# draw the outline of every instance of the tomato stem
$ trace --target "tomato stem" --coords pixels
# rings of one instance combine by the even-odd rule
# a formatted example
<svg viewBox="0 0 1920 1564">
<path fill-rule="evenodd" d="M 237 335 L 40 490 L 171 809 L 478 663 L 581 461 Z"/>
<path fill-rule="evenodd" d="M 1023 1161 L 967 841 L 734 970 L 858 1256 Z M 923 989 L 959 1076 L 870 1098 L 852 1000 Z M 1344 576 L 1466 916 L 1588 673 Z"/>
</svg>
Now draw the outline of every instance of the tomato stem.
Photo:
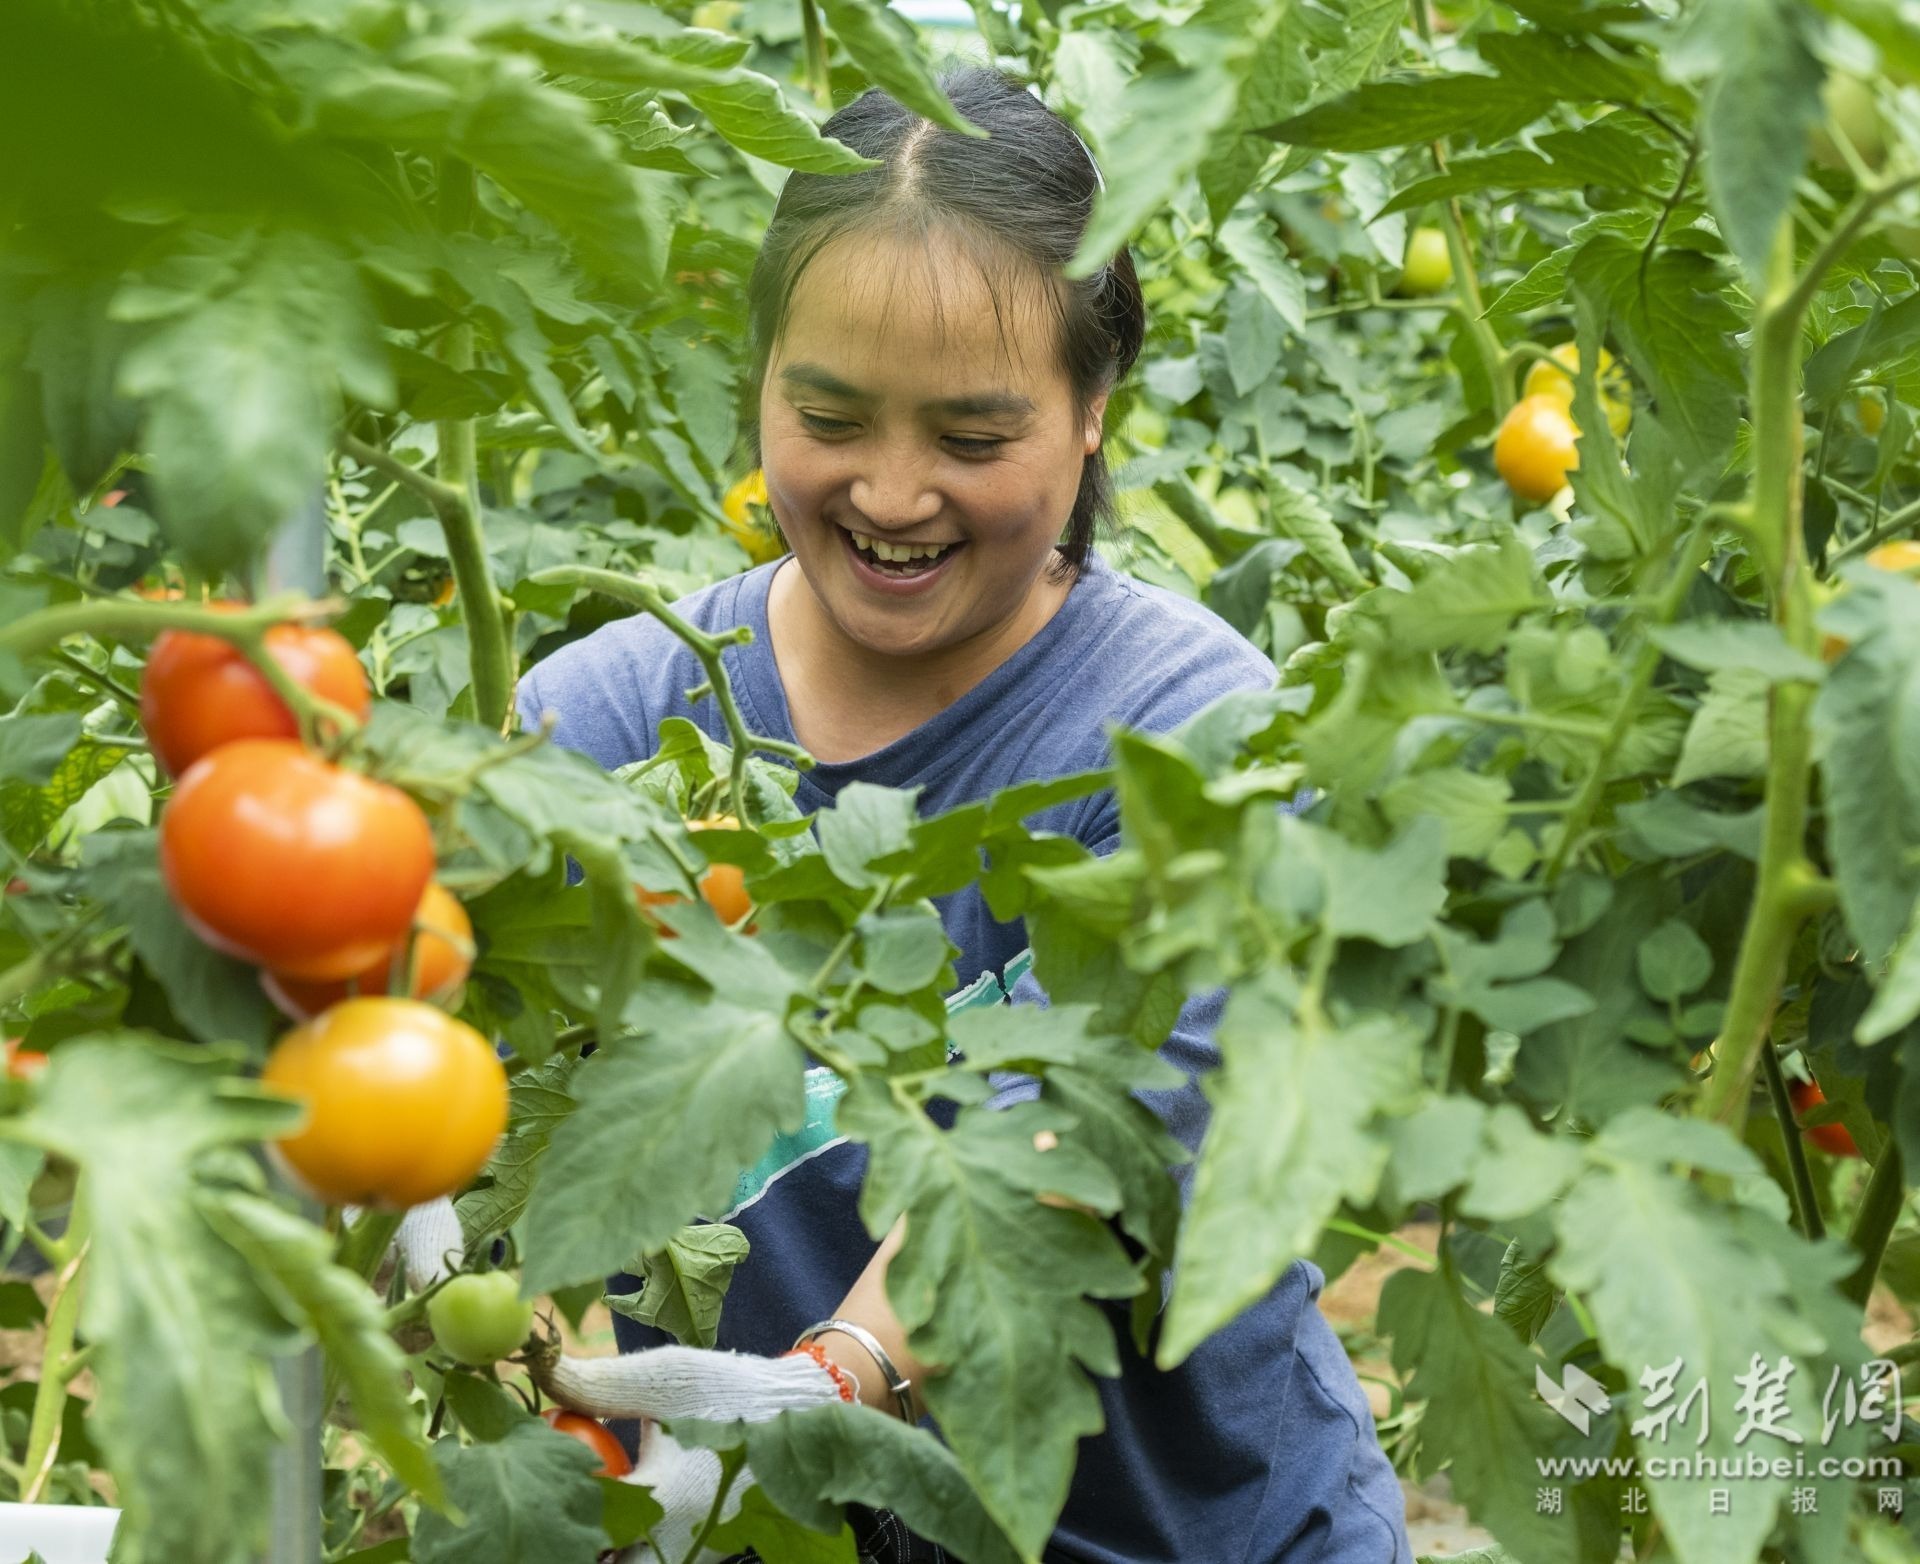
<svg viewBox="0 0 1920 1564">
<path fill-rule="evenodd" d="M 74 1351 L 82 1295 L 83 1271 L 87 1247 L 87 1181 L 83 1170 L 76 1182 L 67 1231 L 60 1243 L 64 1261 L 57 1274 L 53 1299 L 48 1313 L 41 1371 L 31 1412 L 20 1497 L 22 1503 L 48 1502 L 47 1491 L 57 1455 L 68 1389 L 73 1372 L 68 1366 Z"/>
<path fill-rule="evenodd" d="M 1879 1161 L 1875 1165 L 1849 1234 L 1849 1242 L 1861 1257 L 1855 1270 L 1840 1284 L 1840 1292 L 1864 1310 L 1867 1303 L 1891 1233 L 1905 1206 L 1905 1184 L 1901 1155 L 1895 1138 L 1886 1137 Z"/>
<path fill-rule="evenodd" d="M 1806 1157 L 1804 1144 L 1797 1125 L 1785 1081 L 1778 1062 L 1777 1050 L 1770 1041 L 1760 1049 L 1760 1062 L 1777 1122 L 1780 1128 L 1790 1175 L 1797 1218 L 1803 1235 L 1812 1242 L 1824 1237 L 1824 1223 Z"/>
<path fill-rule="evenodd" d="M 650 613 L 692 650 L 708 677 L 705 689 L 718 703 L 727 726 L 731 750 L 729 795 L 734 816 L 744 825 L 752 824 L 746 805 L 745 777 L 748 758 L 755 750 L 783 756 L 803 771 L 813 764 L 812 757 L 798 745 L 750 733 L 740 713 L 721 657 L 725 646 L 750 640 L 751 632 L 744 627 L 713 636 L 694 627 L 672 611 L 663 594 L 644 580 L 607 570 L 580 566 L 559 566 L 538 572 L 528 579 L 535 585 L 569 585 L 585 591 L 595 591 Z"/>
<path fill-rule="evenodd" d="M 831 90 L 829 52 L 816 0 L 800 0 L 803 26 L 805 68 L 809 88 L 817 103 L 823 107 L 831 107 Z"/>
</svg>

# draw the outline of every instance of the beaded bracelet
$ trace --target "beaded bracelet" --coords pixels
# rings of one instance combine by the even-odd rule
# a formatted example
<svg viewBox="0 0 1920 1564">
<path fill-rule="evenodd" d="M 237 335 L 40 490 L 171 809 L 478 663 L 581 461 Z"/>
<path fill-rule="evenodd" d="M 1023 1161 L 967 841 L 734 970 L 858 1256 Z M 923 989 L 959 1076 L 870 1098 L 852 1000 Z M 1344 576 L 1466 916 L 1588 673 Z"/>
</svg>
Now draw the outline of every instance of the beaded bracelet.
<svg viewBox="0 0 1920 1564">
<path fill-rule="evenodd" d="M 850 1336 L 864 1348 L 874 1360 L 889 1388 L 895 1396 L 902 1421 L 910 1425 L 915 1423 L 911 1398 L 911 1381 L 902 1376 L 877 1338 L 864 1327 L 854 1322 L 837 1318 L 829 1318 L 809 1327 L 796 1339 L 796 1350 L 810 1343 L 819 1335 L 834 1331 Z"/>
</svg>

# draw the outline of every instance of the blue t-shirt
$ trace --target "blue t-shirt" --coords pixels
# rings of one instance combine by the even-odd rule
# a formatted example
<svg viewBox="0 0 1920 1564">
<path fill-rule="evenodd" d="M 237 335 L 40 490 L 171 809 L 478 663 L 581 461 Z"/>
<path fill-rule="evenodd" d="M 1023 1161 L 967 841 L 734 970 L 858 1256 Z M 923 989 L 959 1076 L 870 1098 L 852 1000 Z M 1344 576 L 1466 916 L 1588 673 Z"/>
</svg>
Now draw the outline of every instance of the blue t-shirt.
<svg viewBox="0 0 1920 1564">
<path fill-rule="evenodd" d="M 1097 1564 L 1409 1564 L 1400 1486 L 1378 1444 L 1369 1408 L 1342 1346 L 1316 1305 L 1325 1277 L 1310 1261 L 1296 1261 L 1269 1294 L 1167 1373 L 1134 1352 L 1125 1300 L 1101 1304 L 1114 1324 L 1123 1374 L 1096 1378 L 1107 1427 L 1082 1440 L 1070 1494 L 1044 1558 Z M 1001 787 L 1108 765 L 1108 723 L 1165 733 L 1228 691 L 1270 687 L 1274 666 L 1215 614 L 1194 602 L 1127 577 L 1094 558 L 1048 623 L 986 678 L 920 727 L 859 761 L 818 765 L 799 776 L 797 803 L 806 812 L 828 807 L 849 781 L 920 790 L 918 809 L 928 816 L 986 797 Z M 877 1250 L 856 1213 L 867 1150 L 841 1140 L 796 1163 L 726 1218 L 747 1233 L 752 1255 L 735 1273 L 722 1314 L 719 1346 L 773 1356 L 838 1306 Z M 726 728 L 713 700 L 686 701 L 705 674 L 686 646 L 648 615 L 611 623 L 552 655 L 521 680 L 517 704 L 526 723 L 557 714 L 556 740 L 611 768 L 649 757 L 661 719 L 684 716 L 724 742 Z M 768 586 L 786 558 L 708 586 L 674 605 L 681 616 L 708 633 L 746 624 L 755 639 L 724 649 L 724 663 L 749 730 L 796 743 L 767 623 Z M 1209 1109 L 1196 1077 L 1219 1062 L 1212 1038 L 1224 999 L 1218 991 L 1189 1000 L 1161 1053 L 1189 1075 L 1186 1089 L 1142 1094 L 1190 1150 L 1203 1136 Z M 961 980 L 1003 970 L 1027 945 L 1023 923 L 995 921 L 975 886 L 938 902 Z M 1110 789 L 1039 812 L 1029 824 L 1072 836 L 1098 854 L 1119 846 L 1118 807 Z M 637 1321 L 614 1320 L 623 1351 L 672 1340 Z M 1013 1002 L 1046 1002 L 1029 972 L 1011 984 Z M 1005 1077 L 997 1103 L 1035 1094 L 1036 1083 Z"/>
</svg>

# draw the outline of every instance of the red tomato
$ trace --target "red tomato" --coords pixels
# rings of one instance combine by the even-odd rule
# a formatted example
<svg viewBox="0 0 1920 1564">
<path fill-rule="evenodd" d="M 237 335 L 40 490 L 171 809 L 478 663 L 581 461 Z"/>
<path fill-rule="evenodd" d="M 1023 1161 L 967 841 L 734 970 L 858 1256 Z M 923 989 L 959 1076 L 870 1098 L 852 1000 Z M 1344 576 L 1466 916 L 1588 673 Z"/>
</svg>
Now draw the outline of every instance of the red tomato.
<svg viewBox="0 0 1920 1564">
<path fill-rule="evenodd" d="M 159 761 L 175 777 L 217 747 L 241 738 L 298 738 L 296 717 L 242 653 L 215 635 L 169 630 L 155 640 L 140 684 L 140 719 Z M 286 624 L 268 630 L 265 641 L 272 656 L 298 685 L 364 719 L 370 710 L 371 696 L 365 673 L 351 645 L 334 630 Z M 224 611 L 237 611 L 242 604 L 209 605 Z"/>
<path fill-rule="evenodd" d="M 485 1165 L 507 1124 L 509 1101 L 506 1074 L 491 1045 L 473 1028 L 424 1003 L 406 999 L 366 998 L 347 1000 L 284 1036 L 269 1055 L 261 1083 L 308 1106 L 304 1127 L 277 1145 L 283 1158 L 318 1197 L 331 1203 L 378 1203 L 401 1210 L 463 1189 Z"/>
<path fill-rule="evenodd" d="M 619 1479 L 632 1471 L 632 1463 L 618 1439 L 598 1420 L 561 1407 L 547 1407 L 540 1416 L 559 1432 L 568 1435 L 586 1446 L 602 1460 L 602 1466 L 596 1475 Z"/>
<path fill-rule="evenodd" d="M 280 1010 L 294 1020 L 306 1020 L 357 992 L 363 996 L 389 993 L 395 957 L 405 957 L 406 996 L 438 1003 L 449 1001 L 468 977 L 473 950 L 473 929 L 463 905 L 441 885 L 433 881 L 422 896 L 409 934 L 363 971 L 346 980 L 331 982 L 308 981 L 269 971 L 261 973 L 261 987 Z"/>
<path fill-rule="evenodd" d="M 16 1080 L 32 1080 L 43 1074 L 48 1064 L 48 1056 L 43 1052 L 20 1048 L 21 1038 L 8 1038 L 5 1043 L 5 1068 L 7 1076 Z"/>
<path fill-rule="evenodd" d="M 399 789 L 332 765 L 290 740 L 244 739 L 223 746 L 191 767 L 178 783 L 160 821 L 160 859 L 167 886 L 188 925 L 212 947 L 290 977 L 339 980 L 368 969 L 405 936 L 435 867 L 431 828 L 417 804 Z"/>
<path fill-rule="evenodd" d="M 1829 1155 L 1856 1158 L 1861 1155 L 1855 1142 L 1846 1128 L 1838 1123 L 1828 1123 L 1805 1128 L 1803 1133 L 1808 1141 Z M 1788 1082 L 1789 1097 L 1796 1117 L 1826 1101 L 1823 1093 L 1816 1083 L 1793 1080 Z"/>
</svg>

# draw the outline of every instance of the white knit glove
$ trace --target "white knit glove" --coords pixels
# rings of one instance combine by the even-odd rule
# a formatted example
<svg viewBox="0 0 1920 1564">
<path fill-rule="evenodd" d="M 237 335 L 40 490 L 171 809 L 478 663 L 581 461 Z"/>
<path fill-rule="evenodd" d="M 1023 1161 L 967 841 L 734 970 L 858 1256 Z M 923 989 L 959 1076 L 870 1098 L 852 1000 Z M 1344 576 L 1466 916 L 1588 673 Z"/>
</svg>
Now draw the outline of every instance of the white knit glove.
<svg viewBox="0 0 1920 1564">
<path fill-rule="evenodd" d="M 854 1398 L 851 1382 L 828 1371 L 808 1353 L 775 1358 L 680 1346 L 666 1346 L 608 1358 L 581 1359 L 564 1356 L 536 1367 L 536 1378 L 550 1397 L 576 1410 L 602 1417 L 645 1417 L 639 1462 L 624 1480 L 645 1485 L 667 1513 L 652 1532 L 659 1551 L 643 1542 L 625 1551 L 621 1564 L 678 1564 L 713 1505 L 721 1474 L 721 1458 L 710 1450 L 679 1446 L 657 1423 L 687 1417 L 718 1422 L 768 1420 L 782 1413 Z M 731 1486 L 719 1519 L 731 1519 L 754 1480 L 750 1468 L 742 1468 Z M 698 1564 L 709 1564 L 728 1555 L 702 1548 Z"/>
<path fill-rule="evenodd" d="M 464 1258 L 466 1238 L 450 1198 L 442 1197 L 408 1209 L 395 1236 L 394 1244 L 405 1270 L 409 1290 L 418 1294 L 458 1269 Z"/>
</svg>

